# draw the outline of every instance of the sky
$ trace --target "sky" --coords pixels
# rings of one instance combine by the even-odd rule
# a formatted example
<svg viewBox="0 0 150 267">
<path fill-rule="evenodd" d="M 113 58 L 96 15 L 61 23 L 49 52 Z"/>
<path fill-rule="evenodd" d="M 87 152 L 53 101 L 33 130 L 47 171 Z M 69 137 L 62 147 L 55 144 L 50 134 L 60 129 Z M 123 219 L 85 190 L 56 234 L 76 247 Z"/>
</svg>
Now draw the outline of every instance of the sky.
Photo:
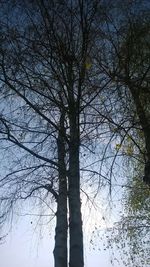
<svg viewBox="0 0 150 267">
<path fill-rule="evenodd" d="M 9 234 L 6 239 L 4 243 L 0 245 L 0 251 L 1 267 L 54 267 L 53 256 L 52 252 L 54 244 L 54 240 L 53 229 L 50 235 L 50 228 L 48 231 L 48 225 L 43 232 L 40 233 L 40 229 L 34 229 L 34 222 L 31 224 L 30 218 L 26 218 L 20 219 L 18 223 L 14 225 L 13 229 Z M 111 256 L 108 251 L 104 252 L 104 251 L 93 250 L 86 246 L 85 253 L 85 267 L 101 267 L 99 266 L 106 267 L 112 267 L 110 260 L 111 260 Z M 118 265 L 115 262 L 115 267 L 123 267 L 123 265 Z"/>
<path fill-rule="evenodd" d="M 13 229 L 6 238 L 3 244 L 0 245 L 0 259 L 1 259 L 0 263 L 1 267 L 53 267 L 54 265 L 53 257 L 54 239 L 54 227 L 50 224 L 45 226 L 43 230 L 39 225 L 37 228 L 36 224 L 30 217 L 26 216 L 19 219 L 17 223 L 13 223 Z M 96 243 L 97 245 L 95 250 L 90 246 L 88 240 L 85 244 L 85 267 L 112 267 L 111 260 L 111 253 L 108 249 L 107 251 L 97 249 L 102 246 L 102 240 L 97 238 Z M 94 219 L 101 222 L 101 214 L 97 214 Z M 91 235 L 90 226 L 91 226 L 89 223 L 89 228 L 85 235 Z M 115 262 L 114 267 L 122 267 L 124 266 Z M 86 236 L 85 239 L 90 239 L 90 237 Z M 117 254 L 117 250 L 115 253 Z"/>
<path fill-rule="evenodd" d="M 32 214 L 27 212 L 27 202 L 18 213 L 23 215 L 15 217 L 12 223 L 12 228 L 2 244 L 0 246 L 0 251 L 1 267 L 53 267 L 54 265 L 53 256 L 54 240 L 55 220 L 49 223 L 38 221 L 33 215 L 32 217 L 28 215 L 24 216 L 24 214 Z M 103 219 L 106 213 L 106 207 L 103 200 L 99 198 L 99 201 L 96 202 L 96 205 L 100 205 L 101 202 L 101 207 L 91 209 L 86 203 L 83 197 L 82 202 L 82 215 L 83 219 L 84 239 L 84 253 L 85 267 L 112 267 L 111 261 L 112 257 L 111 251 L 108 250 L 104 251 L 102 243 L 106 241 L 98 236 L 97 231 L 95 234 L 93 230 L 95 226 L 102 231 L 111 226 L 110 220 L 112 221 L 113 214 L 107 208 L 107 212 L 109 219 L 105 220 Z M 120 262 L 120 266 L 116 261 L 114 264 L 115 267 L 124 267 Z M 91 245 L 90 240 L 92 239 L 94 245 Z M 34 210 L 34 214 L 38 214 L 38 211 Z M 33 212 L 33 209 L 30 211 Z"/>
</svg>

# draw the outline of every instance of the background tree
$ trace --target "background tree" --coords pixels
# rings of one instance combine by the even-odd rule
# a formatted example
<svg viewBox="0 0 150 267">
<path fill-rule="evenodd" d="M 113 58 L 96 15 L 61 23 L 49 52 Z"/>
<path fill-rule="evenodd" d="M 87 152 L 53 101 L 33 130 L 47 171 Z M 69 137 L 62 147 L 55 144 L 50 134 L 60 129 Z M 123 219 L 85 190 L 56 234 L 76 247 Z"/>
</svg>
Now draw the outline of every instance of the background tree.
<svg viewBox="0 0 150 267">
<path fill-rule="evenodd" d="M 117 247 L 119 254 L 118 261 L 120 257 L 120 259 L 125 266 L 145 266 L 145 267 L 149 266 L 150 261 L 149 254 L 149 242 L 150 218 L 149 209 L 150 211 L 149 202 L 149 188 L 143 184 L 140 178 L 141 174 L 140 163 L 134 172 L 132 169 L 132 174 L 130 172 L 130 177 L 124 191 L 123 206 L 121 213 L 121 219 L 115 223 L 113 227 L 106 230 L 107 242 L 108 240 L 106 247 L 112 251 L 112 257 L 115 262 L 116 258 L 115 251 Z M 134 177 L 132 176 L 134 174 Z"/>
<path fill-rule="evenodd" d="M 144 186 L 141 182 L 142 172 L 144 172 L 144 181 L 149 185 L 149 142 L 148 140 L 150 136 L 149 131 L 149 45 L 149 20 L 148 7 L 145 0 L 141 4 L 137 0 L 133 3 L 126 1 L 126 5 L 122 6 L 119 1 L 120 6 L 114 5 L 113 13 L 107 13 L 107 32 L 106 37 L 109 44 L 106 48 L 107 52 L 104 57 L 100 62 L 101 67 L 114 83 L 118 84 L 118 93 L 122 99 L 120 99 L 126 111 L 122 116 L 126 119 L 126 125 L 129 130 L 123 142 L 118 143 L 117 149 L 126 153 L 124 154 L 130 156 L 130 160 L 127 165 L 128 171 L 130 167 L 134 175 L 130 173 L 131 177 L 125 186 L 126 195 L 124 203 L 125 207 L 121 221 L 117 225 L 116 229 L 114 225 L 114 239 L 109 238 L 109 245 L 112 246 L 114 240 L 122 252 L 123 250 L 122 259 L 124 264 L 128 266 L 148 266 L 149 264 L 149 208 L 149 187 Z M 119 16 L 115 18 L 116 11 Z M 135 161 L 131 161 L 131 158 L 137 159 Z"/>
<path fill-rule="evenodd" d="M 144 181 L 149 185 L 149 172 L 150 174 L 149 165 L 149 138 L 150 134 L 149 129 L 149 72 L 150 68 L 149 59 L 149 17 L 147 1 L 143 1 L 139 6 L 139 1 L 125 1 L 124 7 L 119 0 L 105 16 L 107 17 L 105 36 L 105 40 L 107 40 L 107 46 L 105 46 L 105 53 L 100 56 L 100 67 L 104 70 L 105 74 L 111 77 L 112 81 L 117 84 L 120 95 L 127 101 L 129 100 L 126 96 L 130 94 L 130 98 L 134 99 L 129 112 L 131 113 L 133 109 L 133 105 L 135 105 L 137 117 L 134 114 L 133 120 L 134 124 L 141 125 L 145 140 L 145 155 L 143 155 L 145 162 Z"/>
</svg>

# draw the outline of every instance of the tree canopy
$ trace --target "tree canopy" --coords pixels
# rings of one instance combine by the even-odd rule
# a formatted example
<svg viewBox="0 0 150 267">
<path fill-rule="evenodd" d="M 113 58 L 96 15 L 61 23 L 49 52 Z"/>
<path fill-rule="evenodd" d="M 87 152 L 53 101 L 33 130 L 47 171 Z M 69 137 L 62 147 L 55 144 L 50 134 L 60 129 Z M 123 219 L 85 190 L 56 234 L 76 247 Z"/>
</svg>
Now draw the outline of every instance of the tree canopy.
<svg viewBox="0 0 150 267">
<path fill-rule="evenodd" d="M 49 206 L 56 205 L 56 228 L 54 253 L 55 267 L 67 267 L 69 254 L 69 267 L 84 267 L 82 218 L 81 211 L 81 192 L 88 197 L 88 187 L 93 187 L 93 200 L 97 196 L 102 186 L 109 186 L 110 194 L 117 178 L 122 187 L 127 181 L 126 177 L 122 180 L 117 177 L 118 166 L 127 160 L 141 163 L 140 181 L 144 180 L 146 187 L 149 193 L 150 173 L 150 139 L 149 104 L 150 97 L 149 90 L 149 40 L 148 33 L 149 18 L 146 11 L 147 7 L 143 2 L 139 9 L 136 2 L 126 1 L 123 7 L 120 1 L 67 1 L 51 1 L 41 0 L 18 2 L 11 0 L 1 3 L 1 15 L 0 82 L 1 91 L 0 96 L 0 126 L 1 152 L 0 202 L 1 208 L 0 225 L 4 224 L 12 213 L 15 206 L 22 201 L 30 198 L 45 203 Z M 127 204 L 132 209 L 136 208 L 134 195 L 136 191 L 129 192 Z M 131 181 L 133 188 L 137 186 L 138 181 Z M 68 231 L 69 233 L 69 249 L 68 246 Z M 86 183 L 86 192 L 83 188 Z M 141 206 L 138 211 L 141 215 Z"/>
</svg>

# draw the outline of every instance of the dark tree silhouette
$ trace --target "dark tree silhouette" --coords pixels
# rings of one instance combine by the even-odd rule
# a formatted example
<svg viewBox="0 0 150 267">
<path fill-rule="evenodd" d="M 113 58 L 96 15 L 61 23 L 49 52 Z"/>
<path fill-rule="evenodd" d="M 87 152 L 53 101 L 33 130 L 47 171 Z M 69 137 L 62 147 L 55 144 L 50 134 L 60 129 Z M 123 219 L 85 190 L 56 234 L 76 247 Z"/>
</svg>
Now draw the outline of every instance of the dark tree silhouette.
<svg viewBox="0 0 150 267">
<path fill-rule="evenodd" d="M 143 88 L 147 87 L 147 66 L 143 71 L 137 84 L 136 75 L 140 72 L 139 61 L 145 65 L 140 57 L 135 64 L 132 55 L 126 52 L 135 44 L 129 36 L 131 24 L 127 24 L 123 19 L 123 24 L 126 28 L 121 35 L 122 23 L 118 30 L 112 22 L 116 11 L 111 1 L 70 0 L 60 1 L 53 1 L 41 0 L 18 2 L 11 0 L 2 3 L 1 33 L 0 66 L 1 73 L 0 80 L 1 92 L 0 137 L 3 145 L 2 150 L 4 154 L 2 173 L 0 180 L 1 196 L 0 201 L 2 213 L 0 217 L 3 224 L 19 200 L 24 200 L 30 197 L 39 197 L 43 201 L 51 199 L 57 203 L 56 222 L 56 229 L 54 255 L 56 267 L 68 267 L 68 257 L 67 238 L 69 229 L 69 267 L 84 267 L 83 246 L 83 236 L 80 193 L 82 182 L 92 182 L 96 188 L 94 198 L 102 185 L 107 183 L 111 185 L 114 165 L 119 152 L 118 148 L 113 152 L 110 144 L 121 138 L 121 145 L 126 137 L 130 136 L 139 149 L 130 131 L 135 129 L 135 121 L 132 120 L 135 108 L 129 110 L 130 104 L 134 101 L 139 119 L 146 111 L 140 115 L 141 105 L 137 102 L 140 98 Z M 145 136 L 147 154 L 149 158 L 148 145 L 149 136 L 141 123 Z M 129 71 L 134 71 L 134 75 L 129 75 Z M 132 96 L 132 100 L 125 104 Z M 9 165 L 5 166 L 9 158 Z M 108 4 L 110 9 L 106 9 Z"/>
<path fill-rule="evenodd" d="M 4 108 L 1 113 L 1 140 L 6 144 L 5 150 L 13 153 L 18 160 L 13 158 L 9 171 L 1 180 L 1 186 L 4 197 L 1 197 L 2 215 L 2 220 L 6 219 L 13 206 L 20 199 L 26 199 L 40 193 L 42 198 L 47 197 L 49 192 L 57 203 L 57 216 L 54 254 L 56 267 L 67 267 L 67 232 L 68 228 L 67 211 L 69 211 L 70 259 L 69 267 L 83 267 L 83 239 L 80 194 L 80 169 L 79 158 L 82 145 L 87 145 L 87 150 L 89 154 L 88 141 L 92 135 L 94 143 L 101 131 L 96 129 L 100 124 L 101 119 L 100 112 L 100 107 L 96 107 L 97 103 L 97 98 L 109 84 L 109 79 L 104 79 L 101 72 L 97 77 L 97 70 L 92 61 L 92 55 L 95 54 L 94 45 L 97 35 L 93 33 L 98 18 L 100 7 L 99 1 L 51 1 L 38 1 L 19 3 L 8 1 L 12 8 L 8 8 L 8 3 L 3 6 L 4 13 L 1 23 L 2 38 L 1 49 L 1 104 Z M 69 204 L 67 209 L 67 197 Z"/>
</svg>

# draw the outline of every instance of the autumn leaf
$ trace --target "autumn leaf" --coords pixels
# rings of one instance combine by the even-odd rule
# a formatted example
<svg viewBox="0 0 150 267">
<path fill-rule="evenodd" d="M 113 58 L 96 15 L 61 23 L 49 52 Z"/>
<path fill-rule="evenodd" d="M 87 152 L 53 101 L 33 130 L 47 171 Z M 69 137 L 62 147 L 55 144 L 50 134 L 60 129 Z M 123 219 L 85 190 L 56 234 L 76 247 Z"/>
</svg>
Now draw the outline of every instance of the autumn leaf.
<svg viewBox="0 0 150 267">
<path fill-rule="evenodd" d="M 92 65 L 91 63 L 87 62 L 85 64 L 86 69 L 90 69 Z"/>
<path fill-rule="evenodd" d="M 85 62 L 85 67 L 87 70 L 91 68 L 92 64 L 90 58 L 87 58 Z"/>
<path fill-rule="evenodd" d="M 128 146 L 126 150 L 126 154 L 129 156 L 132 156 L 133 154 L 133 148 L 130 144 L 130 146 Z"/>
<path fill-rule="evenodd" d="M 116 144 L 115 148 L 118 152 L 121 147 L 121 144 Z"/>
</svg>

